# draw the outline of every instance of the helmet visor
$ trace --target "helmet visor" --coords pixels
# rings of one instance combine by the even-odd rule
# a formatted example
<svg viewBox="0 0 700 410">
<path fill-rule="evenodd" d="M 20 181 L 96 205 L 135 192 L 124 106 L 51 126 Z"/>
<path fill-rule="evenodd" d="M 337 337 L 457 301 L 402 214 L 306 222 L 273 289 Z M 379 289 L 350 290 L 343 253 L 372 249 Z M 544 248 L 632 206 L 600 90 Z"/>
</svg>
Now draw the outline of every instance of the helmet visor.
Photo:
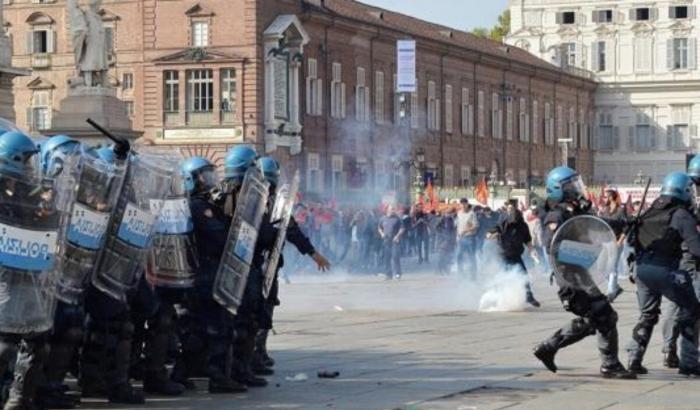
<svg viewBox="0 0 700 410">
<path fill-rule="evenodd" d="M 562 191 L 565 198 L 574 198 L 587 197 L 587 190 L 585 184 L 579 175 L 575 175 L 562 183 Z"/>
<path fill-rule="evenodd" d="M 217 185 L 219 179 L 218 174 L 215 168 L 206 168 L 197 173 L 196 178 L 196 184 L 203 190 L 209 190 L 213 188 Z"/>
</svg>

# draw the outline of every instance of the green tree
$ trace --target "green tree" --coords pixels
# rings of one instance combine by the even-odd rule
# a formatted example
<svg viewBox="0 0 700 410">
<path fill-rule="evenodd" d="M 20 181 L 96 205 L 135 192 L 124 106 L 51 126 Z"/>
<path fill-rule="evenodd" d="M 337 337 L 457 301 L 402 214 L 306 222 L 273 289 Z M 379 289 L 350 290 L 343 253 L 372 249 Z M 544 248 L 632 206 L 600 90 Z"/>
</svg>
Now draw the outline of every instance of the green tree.
<svg viewBox="0 0 700 410">
<path fill-rule="evenodd" d="M 488 29 L 481 27 L 477 27 L 479 28 L 475 28 L 472 30 L 472 34 L 478 37 L 483 38 L 488 38 L 490 37 Z"/>
<path fill-rule="evenodd" d="M 473 29 L 472 34 L 478 37 L 483 38 L 489 38 L 498 42 L 502 42 L 504 37 L 509 33 L 510 29 L 510 11 L 511 10 L 507 9 L 498 16 L 498 21 L 496 25 L 490 29 L 479 27 Z"/>
<path fill-rule="evenodd" d="M 511 10 L 507 9 L 498 16 L 498 22 L 491 30 L 490 34 L 490 38 L 496 41 L 502 42 L 504 37 L 509 33 L 510 29 L 510 11 Z"/>
</svg>

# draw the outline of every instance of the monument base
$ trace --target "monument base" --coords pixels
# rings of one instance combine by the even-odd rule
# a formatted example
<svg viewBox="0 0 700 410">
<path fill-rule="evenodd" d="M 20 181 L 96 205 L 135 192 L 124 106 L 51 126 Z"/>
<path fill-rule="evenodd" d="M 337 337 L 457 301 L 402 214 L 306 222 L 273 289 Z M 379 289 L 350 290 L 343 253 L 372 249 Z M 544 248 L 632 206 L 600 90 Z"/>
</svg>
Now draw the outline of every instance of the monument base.
<svg viewBox="0 0 700 410">
<path fill-rule="evenodd" d="M 108 140 L 85 121 L 90 118 L 115 135 L 131 140 L 135 140 L 141 136 L 142 132 L 134 131 L 127 110 L 126 103 L 117 98 L 115 90 L 111 88 L 79 86 L 70 89 L 67 97 L 60 102 L 60 108 L 54 115 L 52 119 L 52 128 L 45 133 L 49 135 L 64 134 L 80 140 L 85 143 L 92 144 L 104 143 Z"/>
</svg>

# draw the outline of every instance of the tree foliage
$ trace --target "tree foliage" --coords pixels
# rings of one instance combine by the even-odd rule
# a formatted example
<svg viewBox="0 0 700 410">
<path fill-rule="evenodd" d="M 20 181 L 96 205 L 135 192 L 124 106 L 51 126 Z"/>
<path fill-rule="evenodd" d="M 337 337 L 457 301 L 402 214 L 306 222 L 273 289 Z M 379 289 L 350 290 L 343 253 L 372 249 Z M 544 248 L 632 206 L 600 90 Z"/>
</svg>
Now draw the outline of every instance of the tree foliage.
<svg viewBox="0 0 700 410">
<path fill-rule="evenodd" d="M 510 11 L 511 10 L 507 9 L 499 15 L 497 24 L 490 29 L 479 27 L 473 29 L 472 32 L 475 36 L 482 38 L 489 38 L 496 41 L 502 42 L 504 37 L 509 33 L 510 29 Z"/>
</svg>

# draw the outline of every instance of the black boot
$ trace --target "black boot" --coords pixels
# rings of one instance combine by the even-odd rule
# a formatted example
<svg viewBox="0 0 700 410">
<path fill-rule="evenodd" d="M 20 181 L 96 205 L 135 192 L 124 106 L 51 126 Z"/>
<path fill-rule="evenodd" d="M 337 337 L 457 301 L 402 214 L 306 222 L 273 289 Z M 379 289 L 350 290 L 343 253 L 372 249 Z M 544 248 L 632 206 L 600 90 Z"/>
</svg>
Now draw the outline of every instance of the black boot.
<svg viewBox="0 0 700 410">
<path fill-rule="evenodd" d="M 612 379 L 625 379 L 629 380 L 633 379 L 637 379 L 637 375 L 633 372 L 628 371 L 620 362 L 610 366 L 601 366 L 600 371 L 601 375 L 605 378 Z"/>
<path fill-rule="evenodd" d="M 628 369 L 629 371 L 638 375 L 641 374 L 643 375 L 648 374 L 648 369 L 642 365 L 642 364 L 641 360 L 631 360 L 628 365 Z"/>
<path fill-rule="evenodd" d="M 676 369 L 679 368 L 680 362 L 675 349 L 664 354 L 664 359 L 663 363 L 664 367 L 672 369 Z"/>
<path fill-rule="evenodd" d="M 237 381 L 222 375 L 209 378 L 208 391 L 213 394 L 224 393 L 238 393 L 247 392 L 247 386 Z"/>
<path fill-rule="evenodd" d="M 145 397 L 142 391 L 136 389 L 128 383 L 124 383 L 113 387 L 110 392 L 108 396 L 108 400 L 112 403 L 127 404 L 145 404 Z"/>
<path fill-rule="evenodd" d="M 690 377 L 700 377 L 700 365 L 690 368 L 688 368 L 680 367 L 678 371 L 679 374 Z"/>
<path fill-rule="evenodd" d="M 42 388 L 38 392 L 36 401 L 39 408 L 58 409 L 72 409 L 80 405 L 80 396 L 72 395 L 68 394 L 64 391 L 56 389 L 46 389 Z"/>
<path fill-rule="evenodd" d="M 542 343 L 535 348 L 533 354 L 545 365 L 547 369 L 554 373 L 558 372 L 557 371 L 557 367 L 554 360 L 557 350 L 550 347 L 549 345 Z"/>
<path fill-rule="evenodd" d="M 144 375 L 143 382 L 143 387 L 145 392 L 151 394 L 155 394 L 169 396 L 180 396 L 186 389 L 184 385 L 173 381 L 168 378 L 165 372 L 152 373 L 148 372 Z"/>
<path fill-rule="evenodd" d="M 38 386 L 38 379 L 43 369 L 48 353 L 48 344 L 43 335 L 35 338 L 21 340 L 20 346 L 17 355 L 13 381 L 9 391 L 8 399 L 4 407 L 5 410 L 32 410 L 37 408 L 35 400 Z"/>
</svg>

